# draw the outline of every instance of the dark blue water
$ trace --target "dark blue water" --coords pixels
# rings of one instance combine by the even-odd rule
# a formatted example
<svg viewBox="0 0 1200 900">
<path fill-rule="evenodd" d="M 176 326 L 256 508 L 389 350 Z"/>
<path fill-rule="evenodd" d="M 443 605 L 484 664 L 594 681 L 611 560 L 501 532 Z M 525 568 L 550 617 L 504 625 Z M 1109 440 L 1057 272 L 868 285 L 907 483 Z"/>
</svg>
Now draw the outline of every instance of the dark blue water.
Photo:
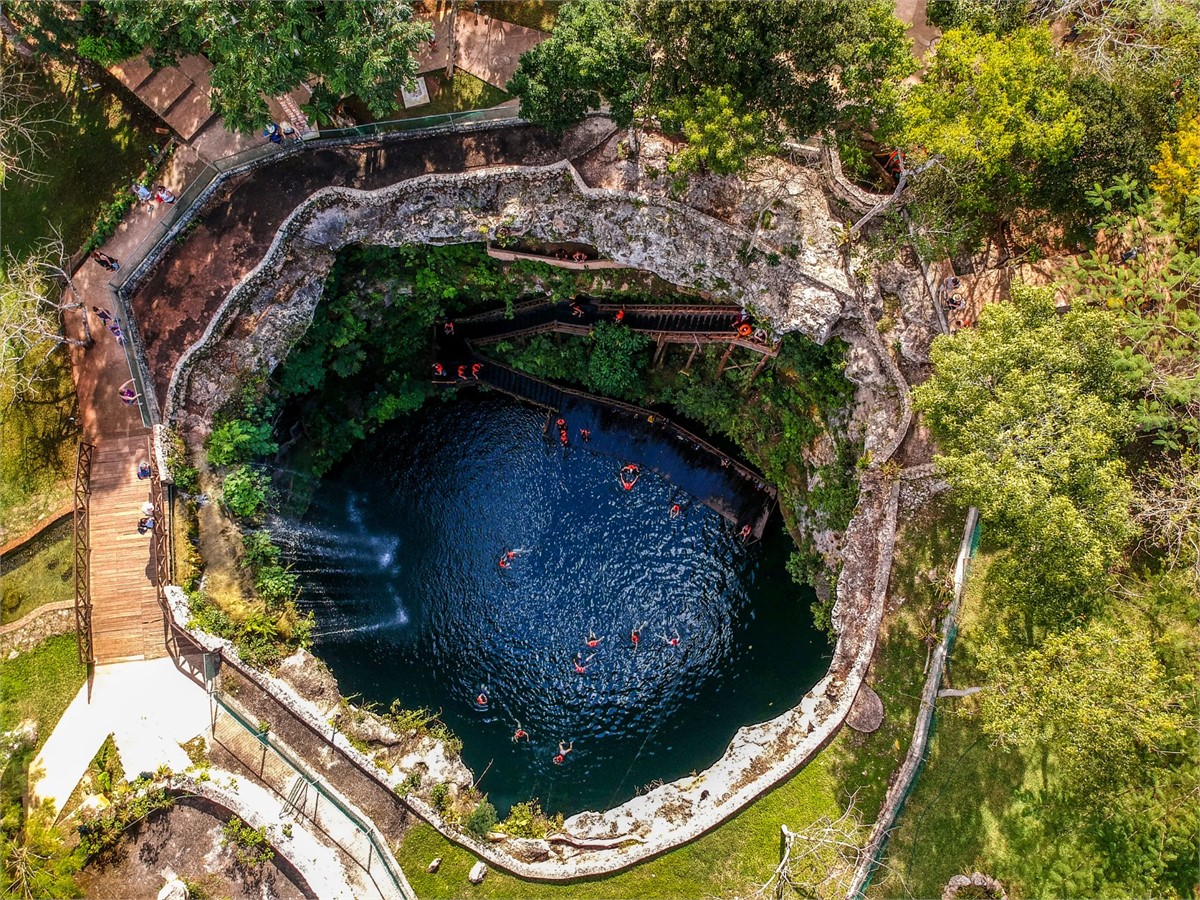
<svg viewBox="0 0 1200 900">
<path fill-rule="evenodd" d="M 572 812 L 622 803 L 648 783 L 702 770 L 718 759 L 739 726 L 768 719 L 794 705 L 827 668 L 828 643 L 812 628 L 808 596 L 783 571 L 790 542 L 776 525 L 763 543 L 743 547 L 732 523 L 649 473 L 628 492 L 618 482 L 619 461 L 574 447 L 564 451 L 544 438 L 545 414 L 492 395 L 431 404 L 364 441 L 321 485 L 304 523 L 292 527 L 291 557 L 303 580 L 302 603 L 316 612 L 316 650 L 338 678 L 343 692 L 374 701 L 442 709 L 445 721 L 464 739 L 463 759 L 478 774 L 492 764 L 480 785 L 503 815 L 512 803 L 537 796 L 548 811 Z M 560 740 L 575 744 L 562 766 L 552 762 Z M 520 551 L 506 570 L 497 563 L 507 550 Z M 532 740 L 512 742 L 518 720 Z M 592 632 L 602 640 L 594 650 L 584 644 Z M 474 703 L 481 691 L 489 698 L 486 710 Z M 635 650 L 629 634 L 640 626 L 640 642 Z M 578 653 L 586 672 L 574 671 Z"/>
</svg>

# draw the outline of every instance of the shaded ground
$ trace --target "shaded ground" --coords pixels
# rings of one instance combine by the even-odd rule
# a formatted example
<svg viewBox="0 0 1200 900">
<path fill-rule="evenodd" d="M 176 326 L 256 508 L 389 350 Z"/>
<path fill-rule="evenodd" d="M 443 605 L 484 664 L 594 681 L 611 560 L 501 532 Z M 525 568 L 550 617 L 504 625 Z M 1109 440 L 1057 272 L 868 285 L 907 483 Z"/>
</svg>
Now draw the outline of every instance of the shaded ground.
<svg viewBox="0 0 1200 900">
<path fill-rule="evenodd" d="M 221 847 L 221 826 L 229 820 L 224 810 L 198 798 L 180 799 L 173 807 L 153 814 L 128 834 L 115 852 L 115 860 L 103 863 L 92 863 L 77 878 L 87 897 L 97 900 L 124 900 L 131 897 L 155 897 L 165 882 L 162 872 L 169 870 L 200 890 L 189 894 L 193 896 L 294 900 L 315 896 L 289 863 L 278 855 L 257 872 L 245 873 L 238 870 L 229 851 Z"/>
<path fill-rule="evenodd" d="M 41 368 L 39 382 L 22 399 L 0 410 L 0 543 L 20 535 L 48 515 L 71 501 L 79 427 L 79 415 L 69 356 L 65 348 L 54 349 Z M 7 208 L 9 196 L 21 191 L 6 191 L 0 207 Z M 35 353 L 44 353 L 47 345 L 42 345 Z"/>
<path fill-rule="evenodd" d="M 25 161 L 46 180 L 10 184 L 0 208 L 0 232 L 4 249 L 22 257 L 57 228 L 69 254 L 80 247 L 91 232 L 97 212 L 144 169 L 152 143 L 161 143 L 166 137 L 155 134 L 156 119 L 99 67 L 84 62 L 71 67 L 57 65 L 47 69 L 21 69 L 21 76 L 45 101 L 36 118 L 49 118 L 41 144 L 45 152 Z M 84 91 L 94 83 L 99 87 Z"/>
<path fill-rule="evenodd" d="M 303 200 L 317 190 L 333 185 L 373 190 L 427 173 L 450 173 L 501 165 L 543 165 L 565 158 L 561 143 L 537 127 L 509 127 L 472 133 L 408 139 L 303 152 L 234 179 L 208 205 L 184 244 L 160 263 L 131 299 L 160 404 L 181 353 L 198 339 L 226 295 L 260 261 L 282 222 Z"/>
<path fill-rule="evenodd" d="M 5 557 L 3 570 L 0 574 L 0 624 L 15 621 L 47 603 L 71 600 L 74 595 L 72 521 L 67 518 L 48 529 L 31 542 Z"/>
<path fill-rule="evenodd" d="M 396 108 L 381 117 L 375 117 L 359 98 L 351 97 L 342 102 L 360 124 L 373 122 L 417 118 L 476 109 L 488 109 L 511 99 L 508 94 L 459 68 L 452 79 L 447 79 L 443 73 L 428 72 L 421 75 L 425 80 L 430 102 L 406 109 L 398 94 Z"/>
</svg>

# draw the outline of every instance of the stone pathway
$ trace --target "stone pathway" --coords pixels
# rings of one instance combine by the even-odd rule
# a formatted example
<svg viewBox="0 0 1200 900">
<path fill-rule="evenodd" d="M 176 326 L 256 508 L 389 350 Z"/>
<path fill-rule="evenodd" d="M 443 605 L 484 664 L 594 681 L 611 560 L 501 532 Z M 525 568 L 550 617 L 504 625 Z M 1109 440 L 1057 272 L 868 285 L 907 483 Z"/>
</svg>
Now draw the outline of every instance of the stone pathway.
<svg viewBox="0 0 1200 900">
<path fill-rule="evenodd" d="M 91 686 L 83 685 L 30 767 L 31 793 L 36 802 L 51 798 L 56 817 L 70 796 L 107 735 L 113 734 L 126 775 L 131 780 L 143 771 L 153 772 L 163 763 L 178 772 L 187 768 L 191 761 L 178 745 L 207 730 L 211 718 L 206 691 L 179 671 L 172 660 L 166 658 L 96 667 Z"/>
</svg>

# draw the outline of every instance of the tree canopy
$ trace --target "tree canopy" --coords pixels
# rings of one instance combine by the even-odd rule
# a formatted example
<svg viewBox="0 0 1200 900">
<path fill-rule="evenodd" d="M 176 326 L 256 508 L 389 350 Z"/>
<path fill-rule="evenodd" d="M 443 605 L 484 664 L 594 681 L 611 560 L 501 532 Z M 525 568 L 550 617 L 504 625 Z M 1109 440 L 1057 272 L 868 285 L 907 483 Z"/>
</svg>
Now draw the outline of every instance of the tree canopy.
<svg viewBox="0 0 1200 900">
<path fill-rule="evenodd" d="M 211 73 L 213 106 L 231 129 L 252 130 L 270 120 L 264 96 L 276 96 L 294 88 L 311 75 L 321 76 L 336 94 L 358 94 L 375 115 L 383 116 L 396 107 L 396 94 L 415 76 L 417 46 L 432 35 L 428 24 L 413 19 L 411 3 L 400 0 L 363 0 L 351 3 L 330 3 L 314 0 L 157 0 L 153 4 L 134 0 L 102 0 L 120 31 L 139 46 L 150 48 L 155 64 L 171 64 L 181 55 L 203 51 L 214 65 Z"/>
<path fill-rule="evenodd" d="M 913 392 L 916 408 L 922 411 L 940 446 L 936 461 L 964 502 L 978 507 L 1009 553 L 993 565 L 988 577 L 1028 623 L 1052 628 L 1066 625 L 1088 611 L 1106 586 L 1107 573 L 1134 532 L 1130 517 L 1131 487 L 1118 451 L 1127 433 L 1125 387 L 1118 369 L 1117 329 L 1114 317 L 1106 311 L 1076 309 L 1059 317 L 1050 290 L 1016 287 L 1011 303 L 986 306 L 975 329 L 935 340 L 931 355 L 936 374 Z"/>
<path fill-rule="evenodd" d="M 804 137 L 837 123 L 865 122 L 895 101 L 895 86 L 914 69 L 903 27 L 883 0 L 779 0 L 769 3 L 685 0 L 578 0 L 563 7 L 552 37 L 522 56 L 521 63 L 507 89 L 521 99 L 523 116 L 558 131 L 607 103 L 618 126 L 629 125 L 637 115 L 655 115 L 687 102 L 712 109 L 713 98 L 721 97 L 755 117 L 754 124 L 768 135 L 785 132 Z"/>
</svg>

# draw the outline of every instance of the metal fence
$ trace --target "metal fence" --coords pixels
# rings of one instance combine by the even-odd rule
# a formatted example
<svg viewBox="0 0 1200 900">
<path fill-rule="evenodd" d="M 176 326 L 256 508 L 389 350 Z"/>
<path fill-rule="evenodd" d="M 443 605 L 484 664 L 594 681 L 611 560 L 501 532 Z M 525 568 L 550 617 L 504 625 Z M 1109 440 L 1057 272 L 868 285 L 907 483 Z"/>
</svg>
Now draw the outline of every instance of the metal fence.
<svg viewBox="0 0 1200 900">
<path fill-rule="evenodd" d="M 133 289 L 163 254 L 170 241 L 183 239 L 198 213 L 224 176 L 311 150 L 351 144 L 363 139 L 454 129 L 468 125 L 520 121 L 517 107 L 493 108 L 373 123 L 347 128 L 326 130 L 316 137 L 276 145 L 268 141 L 204 163 L 185 187 L 178 191 L 176 202 L 165 206 L 147 233 L 134 249 L 125 253 L 121 269 L 108 280 L 111 305 L 124 335 L 126 359 L 138 395 L 139 409 L 145 428 L 159 423 L 159 412 L 152 379 L 145 365 L 145 354 L 140 335 L 127 304 L 127 289 Z"/>
<path fill-rule="evenodd" d="M 209 694 L 213 703 L 213 738 L 235 756 L 281 799 L 283 810 L 302 816 L 359 865 L 383 898 L 401 897 L 416 900 L 415 895 L 399 867 L 371 827 L 276 739 L 269 730 L 251 722 L 249 716 L 217 688 Z M 244 744 L 251 740 L 261 754 L 258 760 L 247 760 L 238 755 L 236 745 L 239 740 Z"/>
<path fill-rule="evenodd" d="M 890 835 L 927 762 L 929 745 L 936 731 L 936 700 L 944 669 L 954 645 L 957 634 L 957 616 L 974 556 L 978 549 L 981 522 L 978 510 L 972 507 L 968 512 L 953 575 L 954 579 L 954 596 L 943 622 L 943 640 L 934 653 L 922 695 L 912 741 L 897 777 L 889 789 L 847 893 L 848 900 L 862 900 L 885 854 Z"/>
</svg>

